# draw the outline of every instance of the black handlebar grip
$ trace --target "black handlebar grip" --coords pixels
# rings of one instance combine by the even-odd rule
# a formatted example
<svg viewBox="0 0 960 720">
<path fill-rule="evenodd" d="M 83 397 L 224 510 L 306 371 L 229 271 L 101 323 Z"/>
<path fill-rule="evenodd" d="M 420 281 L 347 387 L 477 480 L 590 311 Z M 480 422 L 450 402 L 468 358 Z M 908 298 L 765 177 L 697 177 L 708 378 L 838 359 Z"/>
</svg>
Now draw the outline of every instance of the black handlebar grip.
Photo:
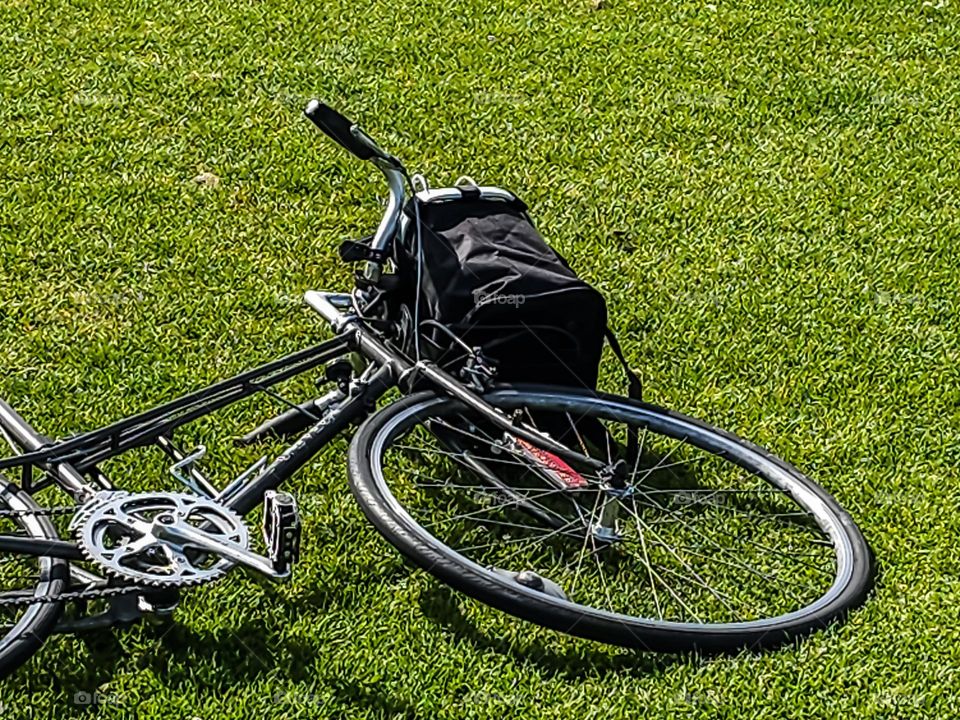
<svg viewBox="0 0 960 720">
<path fill-rule="evenodd" d="M 317 100 L 310 100 L 303 113 L 330 138 L 362 160 L 368 160 L 374 156 L 374 150 L 362 142 L 350 131 L 356 125 L 343 115 Z"/>
</svg>

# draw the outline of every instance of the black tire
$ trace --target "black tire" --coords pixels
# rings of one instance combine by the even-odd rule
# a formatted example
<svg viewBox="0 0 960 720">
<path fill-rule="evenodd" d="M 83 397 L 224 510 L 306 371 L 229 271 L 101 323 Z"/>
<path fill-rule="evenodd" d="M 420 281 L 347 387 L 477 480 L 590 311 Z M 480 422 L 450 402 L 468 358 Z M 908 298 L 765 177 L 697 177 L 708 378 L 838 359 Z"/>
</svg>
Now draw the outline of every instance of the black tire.
<svg viewBox="0 0 960 720">
<path fill-rule="evenodd" d="M 55 626 L 63 611 L 63 603 L 56 600 L 67 588 L 69 576 L 69 564 L 64 560 L 45 556 L 37 557 L 22 556 L 14 557 L 4 552 L 0 557 L 0 561 L 15 562 L 36 567 L 36 578 L 30 587 L 10 588 L 0 584 L 0 598 L 10 590 L 31 591 L 34 598 L 44 598 L 43 601 L 31 603 L 18 610 L 19 615 L 8 622 L 0 621 L 0 679 L 9 676 L 38 651 Z M 49 517 L 35 512 L 41 509 L 31 497 L 0 475 L 0 511 L 4 514 L 13 511 L 13 515 L 2 518 L 2 533 L 9 534 L 12 526 L 16 526 L 19 535 L 41 540 L 57 540 L 59 535 Z M 1 584 L 4 573 L 0 573 Z"/>
<path fill-rule="evenodd" d="M 751 443 L 686 416 L 643 403 L 606 394 L 539 386 L 501 386 L 484 396 L 491 405 L 508 408 L 532 397 L 542 403 L 561 402 L 576 406 L 607 402 L 682 424 L 737 449 L 741 454 L 732 461 L 743 468 L 761 460 L 816 497 L 815 506 L 834 522 L 832 540 L 844 546 L 843 580 L 839 560 L 829 602 L 760 622 L 701 625 L 634 617 L 575 604 L 528 588 L 478 565 L 435 538 L 415 521 L 392 493 L 379 469 L 380 457 L 392 440 L 424 416 L 457 403 L 429 392 L 409 396 L 382 409 L 364 422 L 350 445 L 349 474 L 352 490 L 367 518 L 405 557 L 446 584 L 490 606 L 557 631 L 613 645 L 660 652 L 728 652 L 743 649 L 768 649 L 827 626 L 864 601 L 872 584 L 873 560 L 868 544 L 850 517 L 825 490 L 784 462 Z"/>
</svg>

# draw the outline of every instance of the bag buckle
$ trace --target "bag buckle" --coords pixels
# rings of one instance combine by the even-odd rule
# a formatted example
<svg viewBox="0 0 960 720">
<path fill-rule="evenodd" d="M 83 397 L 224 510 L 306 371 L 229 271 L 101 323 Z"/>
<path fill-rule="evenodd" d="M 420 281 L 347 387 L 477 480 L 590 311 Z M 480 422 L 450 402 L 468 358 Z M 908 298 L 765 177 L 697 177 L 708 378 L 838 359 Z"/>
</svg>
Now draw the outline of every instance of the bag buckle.
<svg viewBox="0 0 960 720">
<path fill-rule="evenodd" d="M 453 186 L 459 190 L 463 199 L 468 200 L 478 200 L 481 196 L 481 192 L 480 188 L 474 180 L 469 176 L 464 175 L 458 178 Z"/>
</svg>

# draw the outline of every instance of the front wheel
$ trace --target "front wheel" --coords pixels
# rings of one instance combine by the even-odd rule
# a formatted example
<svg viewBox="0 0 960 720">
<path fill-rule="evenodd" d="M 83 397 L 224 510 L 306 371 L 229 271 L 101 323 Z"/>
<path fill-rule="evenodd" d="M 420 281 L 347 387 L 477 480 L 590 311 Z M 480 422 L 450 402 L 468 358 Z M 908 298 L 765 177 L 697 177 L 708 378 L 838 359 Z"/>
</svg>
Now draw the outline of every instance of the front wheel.
<svg viewBox="0 0 960 720">
<path fill-rule="evenodd" d="M 502 431 L 456 401 L 429 393 L 409 396 L 381 410 L 364 423 L 351 443 L 349 468 L 352 490 L 369 520 L 404 555 L 448 585 L 498 609 L 561 632 L 616 645 L 646 650 L 723 652 L 743 648 L 769 648 L 827 625 L 864 600 L 872 578 L 872 555 L 859 529 L 828 493 L 792 467 L 753 444 L 691 418 L 644 403 L 606 394 L 562 388 L 516 386 L 494 389 L 484 399 L 520 424 L 537 429 L 577 452 L 601 460 L 612 471 L 599 473 L 571 466 L 561 458 Z"/>
</svg>

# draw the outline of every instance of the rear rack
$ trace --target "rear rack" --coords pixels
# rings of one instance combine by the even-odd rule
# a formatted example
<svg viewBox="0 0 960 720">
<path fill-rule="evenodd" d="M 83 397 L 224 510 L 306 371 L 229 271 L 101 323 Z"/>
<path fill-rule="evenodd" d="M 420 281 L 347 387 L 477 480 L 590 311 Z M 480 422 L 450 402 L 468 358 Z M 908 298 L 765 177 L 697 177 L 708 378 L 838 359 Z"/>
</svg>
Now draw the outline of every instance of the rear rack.
<svg viewBox="0 0 960 720">
<path fill-rule="evenodd" d="M 323 364 L 344 354 L 348 346 L 348 338 L 336 337 L 318 345 L 291 354 L 179 398 L 140 414 L 128 417 L 103 428 L 80 434 L 41 447 L 21 455 L 0 459 L 0 469 L 20 467 L 26 472 L 31 466 L 46 466 L 67 463 L 81 473 L 93 470 L 97 464 L 131 449 L 157 443 L 160 438 L 167 438 L 174 429 L 255 393 L 268 391 L 270 387 Z"/>
</svg>

